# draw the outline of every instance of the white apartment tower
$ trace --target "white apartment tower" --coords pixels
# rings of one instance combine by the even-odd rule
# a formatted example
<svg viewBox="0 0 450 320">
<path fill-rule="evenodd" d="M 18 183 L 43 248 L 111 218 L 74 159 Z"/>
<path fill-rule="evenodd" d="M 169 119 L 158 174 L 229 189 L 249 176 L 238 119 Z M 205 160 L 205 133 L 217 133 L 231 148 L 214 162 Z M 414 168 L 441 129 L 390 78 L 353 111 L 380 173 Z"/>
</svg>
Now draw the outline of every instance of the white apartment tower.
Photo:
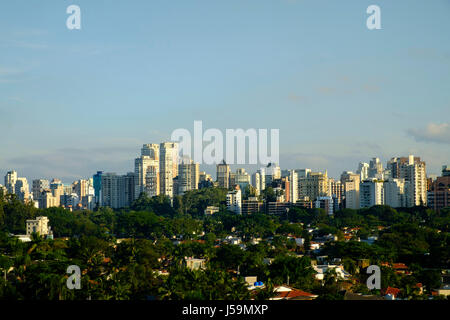
<svg viewBox="0 0 450 320">
<path fill-rule="evenodd" d="M 407 182 L 409 182 L 409 187 L 407 191 L 406 207 L 410 207 L 422 205 L 427 205 L 427 187 L 426 166 L 425 162 L 420 160 L 420 157 L 414 157 L 413 155 L 409 155 L 409 157 L 393 158 L 388 162 L 388 168 L 390 171 L 393 178 L 403 179 Z"/>
<path fill-rule="evenodd" d="M 159 178 L 160 180 L 159 171 L 159 160 L 154 159 L 147 155 L 141 155 L 141 157 L 135 159 L 135 172 L 136 178 L 135 195 L 136 199 L 142 192 L 146 192 L 149 197 L 155 196 L 159 194 Z"/>
<path fill-rule="evenodd" d="M 241 214 L 242 212 L 242 196 L 240 188 L 237 186 L 235 190 L 227 192 L 227 198 L 226 196 L 227 204 L 227 209 L 237 214 Z"/>
<path fill-rule="evenodd" d="M 195 163 L 189 159 L 183 159 L 178 167 L 178 189 L 177 194 L 182 195 L 187 191 L 194 190 L 198 189 L 200 172 L 199 169 L 199 163 Z"/>
<path fill-rule="evenodd" d="M 360 176 L 360 181 L 363 181 L 368 179 L 369 177 L 369 164 L 364 162 L 360 162 L 358 168 L 357 172 Z"/>
<path fill-rule="evenodd" d="M 290 188 L 290 202 L 292 203 L 296 203 L 298 199 L 299 192 L 298 191 L 298 175 L 296 171 L 294 170 L 289 170 L 290 176 L 289 174 Z"/>
<path fill-rule="evenodd" d="M 159 163 L 160 175 L 160 194 L 168 196 L 172 198 L 174 194 L 173 185 L 173 179 L 178 176 L 178 144 L 171 142 L 160 143 L 160 159 Z"/>
<path fill-rule="evenodd" d="M 394 208 L 403 207 L 407 207 L 408 203 L 409 182 L 402 178 L 392 178 L 384 182 L 384 203 Z"/>
<path fill-rule="evenodd" d="M 410 207 L 414 206 L 427 205 L 427 188 L 426 167 L 425 162 L 421 161 L 415 161 L 413 155 L 410 155 L 408 164 L 405 171 L 406 171 L 405 180 L 410 182 L 408 205 Z"/>
<path fill-rule="evenodd" d="M 360 183 L 360 208 L 366 208 L 371 207 L 377 205 L 384 205 L 384 193 L 383 182 L 375 179 L 370 180 L 366 180 Z"/>
<path fill-rule="evenodd" d="M 137 199 L 142 192 L 144 192 L 150 197 L 158 195 L 160 191 L 160 164 L 159 160 L 160 156 L 160 144 L 144 144 L 141 150 L 141 156 L 135 159 L 135 167 L 136 183 L 134 195 Z"/>
<path fill-rule="evenodd" d="M 17 179 L 14 186 L 15 187 L 15 191 L 14 192 L 21 201 L 25 201 L 30 200 L 29 186 L 28 182 L 26 178 L 20 177 L 21 178 L 17 178 Z"/>
<path fill-rule="evenodd" d="M 10 171 L 6 174 L 4 179 L 6 188 L 8 193 L 13 194 L 15 193 L 15 186 L 18 176 L 17 177 L 17 172 L 13 170 L 14 171 Z"/>
<path fill-rule="evenodd" d="M 360 209 L 360 174 L 349 171 L 344 171 L 341 176 L 341 183 L 343 184 L 345 201 L 345 207 L 352 209 Z"/>
<path fill-rule="evenodd" d="M 256 197 L 257 195 L 258 197 L 261 193 L 261 177 L 259 172 L 255 172 L 252 176 L 252 186 L 254 186 L 255 190 Z"/>
<path fill-rule="evenodd" d="M 144 144 L 142 148 L 141 149 L 141 156 L 148 156 L 152 159 L 157 160 L 159 161 L 160 149 L 160 145 L 158 144 Z"/>
<path fill-rule="evenodd" d="M 260 185 L 259 187 L 261 193 L 266 187 L 266 172 L 265 168 L 260 168 L 257 172 L 259 175 L 259 179 Z"/>
</svg>

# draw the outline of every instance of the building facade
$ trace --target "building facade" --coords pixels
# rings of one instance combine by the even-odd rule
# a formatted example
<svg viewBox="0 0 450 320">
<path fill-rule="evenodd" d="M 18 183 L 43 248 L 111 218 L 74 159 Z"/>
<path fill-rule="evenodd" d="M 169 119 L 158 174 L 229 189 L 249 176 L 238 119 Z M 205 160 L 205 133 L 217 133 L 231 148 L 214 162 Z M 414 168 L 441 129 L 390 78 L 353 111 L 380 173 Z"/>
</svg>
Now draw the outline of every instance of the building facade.
<svg viewBox="0 0 450 320">
<path fill-rule="evenodd" d="M 183 159 L 178 168 L 178 187 L 177 194 L 182 195 L 186 192 L 192 190 L 197 190 L 199 185 L 200 175 L 199 167 L 199 163 L 195 163 L 193 160 L 187 159 Z"/>
<path fill-rule="evenodd" d="M 226 189 L 230 188 L 230 175 L 231 171 L 229 165 L 226 164 L 225 160 L 223 160 L 223 162 L 219 164 L 217 164 L 217 178 L 218 186 L 221 188 L 226 188 Z"/>
<path fill-rule="evenodd" d="M 384 205 L 384 193 L 383 182 L 375 179 L 370 180 L 366 180 L 360 183 L 360 208 L 368 208 L 377 205 Z"/>
<path fill-rule="evenodd" d="M 234 190 L 228 192 L 226 196 L 227 210 L 231 211 L 237 214 L 242 214 L 242 194 L 240 189 L 238 185 Z"/>
<path fill-rule="evenodd" d="M 437 179 L 431 183 L 427 194 L 428 198 L 428 206 L 438 212 L 439 212 L 444 208 L 450 208 L 450 171 L 447 166 L 443 166 L 442 175 L 441 177 L 437 177 Z"/>
<path fill-rule="evenodd" d="M 178 144 L 171 142 L 160 143 L 160 159 L 159 163 L 160 177 L 160 194 L 168 196 L 172 198 L 174 195 L 173 181 L 178 175 Z"/>
</svg>

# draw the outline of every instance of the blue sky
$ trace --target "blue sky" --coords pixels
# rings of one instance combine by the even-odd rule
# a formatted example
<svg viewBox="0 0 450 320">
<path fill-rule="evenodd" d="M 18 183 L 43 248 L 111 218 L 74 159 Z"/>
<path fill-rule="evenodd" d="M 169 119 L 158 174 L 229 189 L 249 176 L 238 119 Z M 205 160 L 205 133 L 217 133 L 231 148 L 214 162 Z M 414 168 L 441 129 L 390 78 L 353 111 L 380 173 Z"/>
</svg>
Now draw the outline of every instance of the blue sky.
<svg viewBox="0 0 450 320">
<path fill-rule="evenodd" d="M 367 161 L 376 155 L 385 161 L 394 156 L 419 155 L 427 162 L 428 172 L 438 174 L 442 164 L 450 163 L 450 1 L 382 0 L 313 1 L 309 0 L 197 0 L 107 1 L 97 0 L 33 1 L 3 1 L 0 6 L 0 175 L 13 168 L 30 179 L 41 177 L 59 177 L 67 182 L 92 175 L 97 170 L 124 172 L 133 171 L 133 158 L 138 155 L 141 144 L 169 140 L 172 131 L 178 128 L 193 130 L 193 120 L 202 120 L 204 128 L 280 128 L 280 163 L 283 168 L 309 168 L 327 171 L 336 178 L 344 170 L 355 170 L 359 161 Z M 382 30 L 366 29 L 366 8 L 372 4 L 380 5 Z M 71 3 L 81 7 L 81 30 L 68 30 L 66 9 Z"/>
</svg>

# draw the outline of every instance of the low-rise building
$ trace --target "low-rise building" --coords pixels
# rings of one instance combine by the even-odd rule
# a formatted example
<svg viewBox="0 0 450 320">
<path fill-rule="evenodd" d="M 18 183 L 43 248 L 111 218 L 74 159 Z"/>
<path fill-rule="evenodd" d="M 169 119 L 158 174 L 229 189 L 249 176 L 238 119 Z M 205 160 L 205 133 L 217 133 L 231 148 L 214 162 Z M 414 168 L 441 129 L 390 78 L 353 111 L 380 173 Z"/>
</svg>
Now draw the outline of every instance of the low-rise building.
<svg viewBox="0 0 450 320">
<path fill-rule="evenodd" d="M 318 280 L 324 280 L 326 273 L 330 270 L 332 270 L 336 272 L 338 279 L 343 280 L 347 280 L 351 277 L 350 273 L 346 272 L 343 267 L 342 265 L 331 265 L 325 264 L 327 265 L 313 265 L 313 268 L 316 272 L 315 278 Z"/>
<path fill-rule="evenodd" d="M 44 216 L 40 216 L 33 220 L 30 220 L 32 219 L 26 221 L 26 232 L 28 236 L 32 234 L 33 233 L 37 233 L 42 236 L 46 236 L 52 234 L 52 232 L 50 226 L 48 225 L 49 221 L 50 220 L 46 217 Z"/>
<path fill-rule="evenodd" d="M 213 206 L 207 206 L 205 210 L 204 209 L 204 214 L 207 215 L 211 215 L 215 213 L 219 212 L 219 207 Z"/>
<path fill-rule="evenodd" d="M 189 257 L 189 258 L 186 257 L 185 259 L 186 267 L 192 270 L 196 270 L 203 269 L 205 268 L 205 264 L 206 260 L 205 259 L 201 259 Z"/>
<path fill-rule="evenodd" d="M 318 297 L 319 296 L 311 293 L 309 293 L 286 285 L 282 285 L 274 288 L 274 292 L 277 294 L 273 297 L 269 299 L 271 300 L 312 300 Z"/>
<path fill-rule="evenodd" d="M 258 213 L 263 211 L 263 206 L 264 206 L 262 201 L 258 201 L 257 197 L 249 197 L 249 199 L 247 200 L 243 200 L 242 203 L 242 214 L 246 215 Z"/>
</svg>

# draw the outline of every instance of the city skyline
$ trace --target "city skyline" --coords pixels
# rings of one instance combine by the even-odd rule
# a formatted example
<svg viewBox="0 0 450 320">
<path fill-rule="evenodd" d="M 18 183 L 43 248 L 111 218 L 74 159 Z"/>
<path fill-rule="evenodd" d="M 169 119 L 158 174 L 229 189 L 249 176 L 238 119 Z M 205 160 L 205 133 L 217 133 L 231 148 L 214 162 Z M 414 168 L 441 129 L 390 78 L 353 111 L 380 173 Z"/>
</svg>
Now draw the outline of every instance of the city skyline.
<svg viewBox="0 0 450 320">
<path fill-rule="evenodd" d="M 111 5 L 105 1 L 92 2 L 80 0 L 76 3 L 82 11 L 82 30 L 68 30 L 65 25 L 67 2 L 48 1 L 44 4 L 21 1 L 4 3 L 0 12 L 0 126 L 3 130 L 0 142 L 0 176 L 13 168 L 30 180 L 57 177 L 67 183 L 93 174 L 98 170 L 121 173 L 133 171 L 133 160 L 144 143 L 170 141 L 170 133 L 177 128 L 191 128 L 194 120 L 202 120 L 206 127 L 225 128 L 280 128 L 280 166 L 284 168 L 310 168 L 316 171 L 327 169 L 330 176 L 337 177 L 345 170 L 355 171 L 359 162 L 379 157 L 384 164 L 392 157 L 413 154 L 421 157 L 427 164 L 427 173 L 439 175 L 441 168 L 450 158 L 450 126 L 447 114 L 450 107 L 450 47 L 445 30 L 450 30 L 448 1 L 375 1 L 381 8 L 382 30 L 366 29 L 366 9 L 373 1 L 323 2 L 293 1 L 231 1 L 212 3 L 201 1 L 174 1 L 170 3 L 135 1 L 133 6 L 122 0 Z"/>
<path fill-rule="evenodd" d="M 25 178 L 29 181 L 43 179 L 50 180 L 55 179 L 60 180 L 67 185 L 71 184 L 81 179 L 89 179 L 99 171 L 106 173 L 110 173 L 122 175 L 132 172 L 134 173 L 137 165 L 137 160 L 141 161 L 143 149 L 137 147 L 136 155 L 132 158 L 128 160 L 128 169 L 124 170 L 105 170 L 104 168 L 109 166 L 107 164 L 84 176 L 74 176 L 73 179 L 59 176 L 49 176 L 39 175 L 30 177 L 22 173 L 16 168 L 9 168 L 3 172 L 0 170 L 0 176 L 5 176 L 7 172 L 14 171 L 18 172 L 20 176 Z M 373 159 L 378 159 L 382 165 L 383 169 L 387 169 L 388 162 L 395 158 L 407 158 L 412 155 L 395 155 L 385 160 L 379 157 L 372 157 L 363 159 L 352 166 L 345 168 L 340 172 L 335 175 L 331 174 L 328 168 L 324 167 L 304 167 L 306 166 L 286 167 L 282 166 L 278 163 L 273 163 L 279 166 L 283 170 L 310 170 L 313 172 L 327 172 L 328 177 L 339 180 L 343 173 L 348 172 L 357 173 L 361 163 L 369 164 Z M 217 166 L 221 164 L 224 160 L 216 164 L 211 165 L 199 164 L 185 155 L 180 154 L 177 156 L 178 160 L 178 166 L 187 160 L 198 165 L 200 171 L 204 172 L 212 177 L 214 181 L 218 181 L 217 172 Z M 228 164 L 227 165 L 233 173 L 240 169 L 245 169 L 248 173 L 253 174 L 257 172 L 262 168 L 267 167 L 270 163 L 266 165 Z M 442 163 L 437 173 L 429 172 L 427 163 L 427 176 L 434 178 L 440 175 L 444 166 L 448 166 L 448 163 Z M 419 157 L 426 163 L 428 162 L 420 155 L 413 155 L 415 157 Z M 154 145 L 155 142 L 143 144 L 142 146 Z M 159 172 L 159 160 L 157 166 Z M 163 144 L 168 142 L 159 142 Z M 141 179 L 144 179 L 141 173 Z M 159 143 L 155 144 L 159 147 Z"/>
<path fill-rule="evenodd" d="M 200 171 L 198 163 L 178 153 L 179 149 L 178 143 L 143 144 L 140 156 L 134 159 L 135 171 L 124 174 L 99 171 L 90 178 L 75 181 L 71 184 L 63 184 L 60 179 L 32 180 L 32 193 L 27 179 L 20 176 L 17 171 L 9 171 L 4 178 L 5 186 L 0 185 L 0 191 L 16 195 L 23 202 L 33 201 L 35 206 L 43 209 L 60 205 L 72 210 L 92 209 L 96 206 L 106 206 L 114 208 L 128 207 L 143 194 L 149 197 L 162 196 L 173 199 L 190 191 L 214 187 L 227 188 L 227 203 L 230 211 L 241 214 L 243 195 L 247 203 L 245 209 L 246 215 L 258 208 L 261 204 L 257 197 L 266 201 L 266 209 L 273 213 L 282 212 L 291 205 L 309 207 L 324 208 L 331 216 L 336 211 L 343 208 L 357 209 L 385 204 L 395 208 L 427 205 L 429 199 L 432 206 L 441 206 L 446 204 L 442 201 L 441 183 L 448 178 L 448 165 L 442 166 L 442 177 L 432 177 L 426 173 L 426 164 L 419 156 L 397 157 L 391 158 L 384 167 L 379 158 L 372 158 L 369 163 L 360 162 L 356 171 L 344 171 L 338 179 L 328 176 L 327 170 L 317 172 L 308 168 L 283 170 L 275 163 L 270 163 L 254 172 L 248 172 L 244 169 L 230 170 L 230 166 L 224 161 L 216 166 L 216 180 L 210 174 Z M 264 191 L 269 186 L 272 190 Z"/>
<path fill-rule="evenodd" d="M 354 164 L 353 167 L 348 167 L 335 175 L 331 175 L 327 167 L 304 167 L 306 166 L 286 167 L 282 166 L 278 163 L 259 164 L 255 165 L 243 164 L 233 164 L 227 163 L 224 159 L 217 164 L 207 165 L 199 163 L 182 153 L 178 153 L 176 156 L 170 155 L 171 160 L 169 166 L 175 170 L 173 178 L 178 177 L 179 166 L 188 163 L 198 165 L 198 172 L 204 172 L 211 176 L 213 180 L 221 184 L 220 180 L 217 175 L 218 169 L 221 165 L 226 165 L 229 169 L 228 173 L 234 173 L 242 169 L 250 174 L 258 173 L 263 168 L 267 168 L 275 164 L 279 169 L 284 171 L 295 170 L 308 170 L 312 172 L 316 172 L 327 173 L 328 177 L 339 180 L 345 172 L 360 173 L 362 163 L 369 167 L 375 159 L 381 165 L 382 171 L 388 170 L 389 162 L 399 158 L 407 159 L 412 156 L 422 160 L 425 164 L 427 161 L 420 155 L 398 155 L 392 156 L 385 160 L 379 157 L 372 157 L 363 159 Z M 62 181 L 65 184 L 71 184 L 81 179 L 89 179 L 93 177 L 96 172 L 110 173 L 120 175 L 130 173 L 136 173 L 139 181 L 145 181 L 146 170 L 141 168 L 150 166 L 155 168 L 155 172 L 163 174 L 163 170 L 160 168 L 161 164 L 160 159 L 160 145 L 177 145 L 176 150 L 179 148 L 178 143 L 165 141 L 157 142 L 154 141 L 150 143 L 146 143 L 136 149 L 136 155 L 132 158 L 128 160 L 128 169 L 116 171 L 103 169 L 108 165 L 98 168 L 93 172 L 84 176 L 76 176 L 75 179 L 65 179 L 59 176 L 47 176 L 39 175 L 35 177 L 29 177 L 22 173 L 16 168 L 9 168 L 4 173 L 0 171 L 3 176 L 8 172 L 15 171 L 19 173 L 19 176 L 23 177 L 30 181 L 42 179 L 50 180 L 54 179 Z M 426 173 L 428 177 L 435 178 L 441 174 L 444 167 L 448 167 L 448 163 L 442 163 L 437 173 L 429 172 L 428 163 L 426 166 Z M 149 148 L 156 148 L 156 153 L 150 154 Z M 141 188 L 145 182 L 136 184 Z M 142 192 L 144 189 L 137 189 L 137 192 Z M 161 184 L 159 177 L 157 185 Z M 136 171 L 138 167 L 141 169 Z M 232 186 L 226 186 L 227 188 Z"/>
</svg>

